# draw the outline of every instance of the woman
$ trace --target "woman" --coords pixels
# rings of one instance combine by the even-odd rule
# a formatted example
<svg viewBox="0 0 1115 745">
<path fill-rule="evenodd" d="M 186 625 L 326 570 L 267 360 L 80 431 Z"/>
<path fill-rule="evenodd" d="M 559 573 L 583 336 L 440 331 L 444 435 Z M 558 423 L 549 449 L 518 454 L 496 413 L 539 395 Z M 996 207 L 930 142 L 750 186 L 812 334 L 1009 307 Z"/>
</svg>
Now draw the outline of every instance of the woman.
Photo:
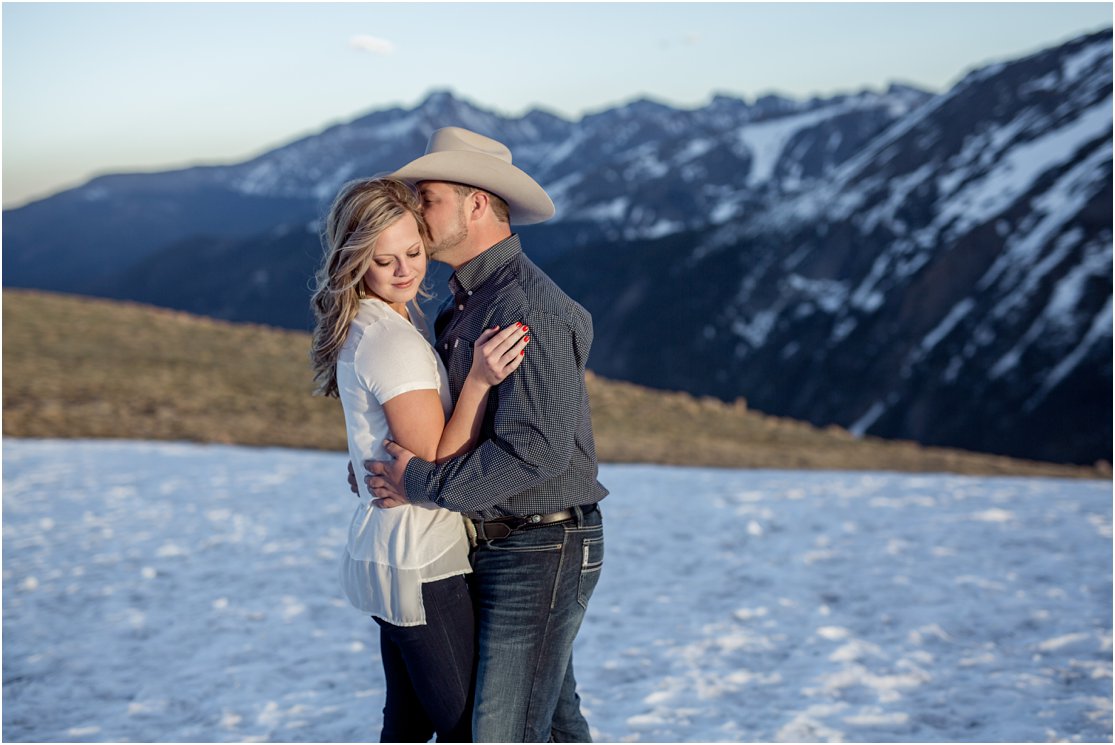
<svg viewBox="0 0 1115 745">
<path fill-rule="evenodd" d="M 472 366 L 454 409 L 441 360 L 416 326 L 422 319 L 414 301 L 426 272 L 425 229 L 417 198 L 409 186 L 393 178 L 352 181 L 341 189 L 329 213 L 324 240 L 326 251 L 312 303 L 317 320 L 311 356 L 319 393 L 340 398 L 345 416 L 350 458 L 359 469 L 364 460 L 388 458 L 382 442 L 388 437 L 427 459 L 440 461 L 474 448 L 490 387 L 517 369 L 529 338 L 519 326 L 488 330 L 475 342 Z M 410 505 L 389 509 L 374 508 L 367 486 L 362 482 L 342 564 L 342 584 L 352 605 L 374 616 L 379 626 L 387 691 L 381 742 L 425 742 L 436 732 L 439 741 L 470 741 L 474 649 L 474 619 L 464 575 L 470 571 L 467 536 L 463 516 L 443 509 Z"/>
</svg>

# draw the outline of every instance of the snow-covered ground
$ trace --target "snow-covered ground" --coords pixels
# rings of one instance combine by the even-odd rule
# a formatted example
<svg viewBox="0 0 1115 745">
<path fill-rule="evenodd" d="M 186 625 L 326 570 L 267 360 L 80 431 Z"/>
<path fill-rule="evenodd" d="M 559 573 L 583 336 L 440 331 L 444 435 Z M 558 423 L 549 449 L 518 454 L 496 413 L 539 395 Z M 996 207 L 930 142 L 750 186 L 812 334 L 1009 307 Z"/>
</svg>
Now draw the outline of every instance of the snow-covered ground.
<svg viewBox="0 0 1115 745">
<path fill-rule="evenodd" d="M 602 468 L 607 543 L 605 569 L 575 650 L 585 709 L 599 741 L 1110 741 L 1112 733 L 1112 483 L 867 473 L 746 471 L 609 465 Z M 374 623 L 347 605 L 338 588 L 336 567 L 351 508 L 341 454 L 176 443 L 3 440 L 3 739 L 10 741 L 365 741 L 378 739 L 383 687 Z"/>
</svg>

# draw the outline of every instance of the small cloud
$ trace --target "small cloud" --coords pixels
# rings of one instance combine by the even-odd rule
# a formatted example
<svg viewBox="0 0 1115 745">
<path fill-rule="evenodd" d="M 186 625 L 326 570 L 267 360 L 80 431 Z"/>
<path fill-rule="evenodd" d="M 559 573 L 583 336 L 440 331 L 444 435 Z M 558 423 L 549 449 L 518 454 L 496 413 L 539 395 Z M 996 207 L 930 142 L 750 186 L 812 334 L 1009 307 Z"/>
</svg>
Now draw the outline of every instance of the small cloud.
<svg viewBox="0 0 1115 745">
<path fill-rule="evenodd" d="M 662 49 L 669 49 L 681 46 L 695 46 L 701 43 L 702 37 L 700 33 L 694 32 L 689 32 L 673 37 L 661 39 L 659 43 Z"/>
<path fill-rule="evenodd" d="M 390 41 L 369 35 L 363 34 L 353 36 L 350 40 L 350 46 L 355 49 L 383 56 L 391 55 L 395 50 L 395 45 Z"/>
</svg>

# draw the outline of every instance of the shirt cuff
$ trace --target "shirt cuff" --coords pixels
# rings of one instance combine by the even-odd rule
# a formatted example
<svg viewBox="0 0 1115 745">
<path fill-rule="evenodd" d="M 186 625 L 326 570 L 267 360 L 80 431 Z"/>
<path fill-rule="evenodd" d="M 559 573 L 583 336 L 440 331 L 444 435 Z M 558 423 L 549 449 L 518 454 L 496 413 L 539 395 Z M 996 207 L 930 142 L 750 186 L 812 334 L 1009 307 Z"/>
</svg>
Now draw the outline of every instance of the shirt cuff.
<svg viewBox="0 0 1115 745">
<path fill-rule="evenodd" d="M 407 499 L 410 503 L 417 504 L 433 503 L 433 501 L 427 494 L 426 486 L 430 481 L 435 464 L 424 460 L 418 457 L 412 457 L 408 463 L 403 476 L 403 485 Z"/>
</svg>

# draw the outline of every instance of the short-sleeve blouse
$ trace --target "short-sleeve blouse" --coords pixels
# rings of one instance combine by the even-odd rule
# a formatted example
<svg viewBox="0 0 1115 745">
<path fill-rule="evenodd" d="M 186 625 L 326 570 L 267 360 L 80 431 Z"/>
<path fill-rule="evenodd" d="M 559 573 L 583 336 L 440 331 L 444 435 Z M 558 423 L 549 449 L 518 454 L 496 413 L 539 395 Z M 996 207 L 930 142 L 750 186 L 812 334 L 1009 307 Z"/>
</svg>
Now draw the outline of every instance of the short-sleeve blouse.
<svg viewBox="0 0 1115 745">
<path fill-rule="evenodd" d="M 387 509 L 374 507 L 367 485 L 358 477 L 360 502 L 352 518 L 341 568 L 342 585 L 350 602 L 357 608 L 400 627 L 426 623 L 420 585 L 471 571 L 468 559 L 468 540 L 461 514 L 427 505 L 406 505 Z M 337 382 L 346 424 L 349 455 L 357 475 L 363 473 L 364 460 L 389 460 L 382 441 L 391 438 L 383 403 L 409 390 L 436 389 L 447 417 L 453 408 L 442 362 L 422 333 L 408 320 L 379 299 L 363 299 L 337 360 Z"/>
</svg>

